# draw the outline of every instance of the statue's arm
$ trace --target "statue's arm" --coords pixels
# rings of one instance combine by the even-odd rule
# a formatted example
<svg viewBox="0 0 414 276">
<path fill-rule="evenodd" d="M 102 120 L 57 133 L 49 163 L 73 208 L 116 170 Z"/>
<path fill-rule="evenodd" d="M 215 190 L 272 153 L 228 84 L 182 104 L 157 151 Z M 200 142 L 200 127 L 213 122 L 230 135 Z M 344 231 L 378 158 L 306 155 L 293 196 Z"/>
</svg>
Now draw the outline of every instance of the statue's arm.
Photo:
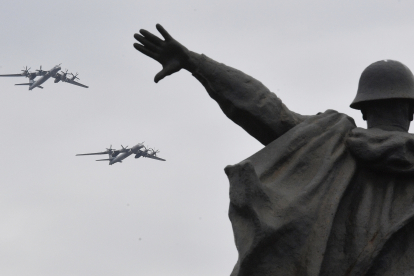
<svg viewBox="0 0 414 276">
<path fill-rule="evenodd" d="M 305 119 L 307 117 L 290 111 L 275 94 L 270 92 L 262 83 L 238 70 L 219 63 L 203 55 L 200 55 L 189 50 L 171 37 L 161 25 L 157 24 L 157 29 L 161 33 L 165 40 L 160 39 L 146 30 L 140 30 L 140 34 L 133 35 L 141 44 L 135 43 L 134 47 L 144 54 L 156 60 L 162 64 L 163 68 L 155 77 L 155 83 L 163 78 L 180 70 L 185 69 L 192 73 L 203 85 L 214 100 L 216 100 L 223 111 L 228 117 L 254 137 L 264 144 L 268 144 Z"/>
<path fill-rule="evenodd" d="M 226 115 L 229 118 L 266 146 L 268 144 L 307 118 L 305 116 L 298 114 L 289 110 L 276 95 L 268 90 L 261 82 L 246 74 L 238 70 L 217 62 L 203 55 L 199 55 L 199 60 L 198 65 L 192 73 L 203 85 L 206 89 L 211 97 L 215 100 Z"/>
</svg>

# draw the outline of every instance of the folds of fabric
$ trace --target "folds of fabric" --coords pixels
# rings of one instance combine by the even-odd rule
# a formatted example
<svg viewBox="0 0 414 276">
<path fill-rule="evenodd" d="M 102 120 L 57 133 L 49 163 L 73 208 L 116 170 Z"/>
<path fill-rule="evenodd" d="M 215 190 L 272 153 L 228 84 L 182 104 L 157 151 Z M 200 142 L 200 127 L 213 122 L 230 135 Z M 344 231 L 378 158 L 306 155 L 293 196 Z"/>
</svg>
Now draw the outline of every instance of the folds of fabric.
<svg viewBox="0 0 414 276">
<path fill-rule="evenodd" d="M 254 155 L 234 166 L 229 166 L 225 169 L 230 181 L 230 207 L 229 214 L 233 227 L 236 245 L 239 252 L 239 258 L 232 275 L 242 276 L 267 275 L 319 275 L 325 251 L 337 208 L 341 198 L 356 171 L 356 165 L 346 148 L 345 142 L 349 131 L 356 126 L 351 118 L 333 111 L 328 111 L 323 114 L 314 116 L 295 127 Z"/>
<path fill-rule="evenodd" d="M 414 180 L 406 174 L 377 171 L 372 168 L 359 166 L 359 161 L 354 154 L 359 152 L 361 156 L 382 156 L 383 148 L 366 145 L 360 150 L 361 145 L 356 140 L 371 134 L 354 134 L 349 138 L 349 134 L 355 127 L 352 119 L 334 111 L 328 111 L 322 114 L 309 118 L 289 131 L 257 153 L 238 164 L 226 168 L 230 183 L 230 207 L 229 214 L 232 224 L 239 258 L 231 276 L 264 275 L 410 275 L 414 272 L 414 266 L 411 261 L 414 257 L 414 243 L 405 244 L 403 240 L 414 241 L 414 225 L 413 221 L 414 209 Z M 383 143 L 392 144 L 393 149 L 410 143 L 397 138 L 394 143 L 384 138 Z M 369 154 L 365 151 L 367 147 L 378 152 Z M 350 142 L 356 147 L 350 151 Z"/>
<path fill-rule="evenodd" d="M 349 149 L 362 166 L 366 166 L 378 171 L 383 172 L 397 173 L 398 174 L 403 173 L 414 174 L 414 138 L 412 134 L 394 131 L 386 131 L 373 128 L 368 130 L 360 128 L 357 128 L 352 131 L 347 143 Z"/>
</svg>

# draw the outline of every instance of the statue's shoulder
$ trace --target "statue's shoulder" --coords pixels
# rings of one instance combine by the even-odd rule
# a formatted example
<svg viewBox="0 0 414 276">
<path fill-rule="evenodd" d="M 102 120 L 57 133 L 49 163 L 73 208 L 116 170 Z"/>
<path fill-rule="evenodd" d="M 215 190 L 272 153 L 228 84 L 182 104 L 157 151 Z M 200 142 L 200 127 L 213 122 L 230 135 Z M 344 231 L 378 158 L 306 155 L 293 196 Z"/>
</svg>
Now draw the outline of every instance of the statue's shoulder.
<svg viewBox="0 0 414 276">
<path fill-rule="evenodd" d="M 335 110 L 329 109 L 324 112 L 320 112 L 318 113 L 314 116 L 309 116 L 309 120 L 313 121 L 315 120 L 319 120 L 322 118 L 327 118 L 335 120 L 342 120 L 347 123 L 349 123 L 355 127 L 356 127 L 356 124 L 353 118 L 347 115 L 348 114 L 341 113 Z"/>
</svg>

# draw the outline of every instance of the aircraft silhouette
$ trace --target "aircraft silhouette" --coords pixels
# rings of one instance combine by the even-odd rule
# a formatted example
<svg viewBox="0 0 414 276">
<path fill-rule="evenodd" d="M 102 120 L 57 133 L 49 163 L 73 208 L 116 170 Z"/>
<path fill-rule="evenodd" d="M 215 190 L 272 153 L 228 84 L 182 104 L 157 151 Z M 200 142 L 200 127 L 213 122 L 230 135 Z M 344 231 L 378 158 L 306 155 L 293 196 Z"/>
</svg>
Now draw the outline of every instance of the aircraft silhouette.
<svg viewBox="0 0 414 276">
<path fill-rule="evenodd" d="M 89 87 L 75 81 L 76 79 L 80 79 L 77 76 L 78 74 L 75 75 L 71 73 L 68 74 L 73 75 L 69 79 L 67 71 L 59 73 L 59 70 L 61 70 L 60 64 L 55 66 L 51 70 L 47 71 L 42 71 L 42 66 L 35 72 L 29 72 L 30 68 L 25 67 L 20 74 L 12 74 L 0 75 L 0 77 L 25 77 L 29 78 L 29 83 L 25 83 L 15 84 L 16 85 L 29 85 L 29 91 L 37 87 L 44 89 L 41 85 L 45 82 L 50 78 L 55 78 L 54 83 L 56 83 L 60 81 L 87 88 Z M 39 76 L 39 79 L 36 80 L 34 79 Z"/>
<path fill-rule="evenodd" d="M 135 158 L 143 157 L 157 160 L 161 161 L 165 161 L 167 160 L 157 157 L 156 155 L 159 151 L 155 150 L 151 148 L 147 148 L 142 144 L 144 143 L 140 143 L 128 149 L 128 146 L 124 147 L 121 145 L 122 149 L 118 150 L 112 149 L 112 145 L 108 148 L 106 148 L 106 151 L 94 153 L 76 154 L 76 156 L 95 155 L 108 154 L 109 158 L 107 159 L 99 159 L 95 161 L 109 161 L 109 165 L 119 162 L 121 163 L 123 160 L 133 154 L 135 154 Z"/>
</svg>

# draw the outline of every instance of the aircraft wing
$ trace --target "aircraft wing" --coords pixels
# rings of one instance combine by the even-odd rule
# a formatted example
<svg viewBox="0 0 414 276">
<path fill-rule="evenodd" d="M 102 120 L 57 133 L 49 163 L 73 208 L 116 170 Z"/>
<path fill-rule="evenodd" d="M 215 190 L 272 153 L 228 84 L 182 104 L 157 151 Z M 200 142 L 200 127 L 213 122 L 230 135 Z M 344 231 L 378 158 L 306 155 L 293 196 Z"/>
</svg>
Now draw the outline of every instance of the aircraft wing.
<svg viewBox="0 0 414 276">
<path fill-rule="evenodd" d="M 25 75 L 19 74 L 8 74 L 4 75 L 0 75 L 0 77 L 25 77 Z"/>
<path fill-rule="evenodd" d="M 41 70 L 43 71 L 39 71 L 35 74 L 38 76 L 43 76 L 47 74 L 48 72 L 49 74 L 49 71 L 45 71 Z"/>
<path fill-rule="evenodd" d="M 156 156 L 151 155 L 148 155 L 144 157 L 150 158 L 161 161 L 167 161 L 164 159 L 160 158 Z"/>
<path fill-rule="evenodd" d="M 67 82 L 71 84 L 86 88 L 88 88 L 88 86 L 82 84 L 70 79 L 68 79 L 64 81 Z"/>
<path fill-rule="evenodd" d="M 76 154 L 76 156 L 91 155 L 95 155 L 108 154 L 108 152 L 100 152 L 98 153 L 92 153 L 80 154 Z"/>
</svg>

